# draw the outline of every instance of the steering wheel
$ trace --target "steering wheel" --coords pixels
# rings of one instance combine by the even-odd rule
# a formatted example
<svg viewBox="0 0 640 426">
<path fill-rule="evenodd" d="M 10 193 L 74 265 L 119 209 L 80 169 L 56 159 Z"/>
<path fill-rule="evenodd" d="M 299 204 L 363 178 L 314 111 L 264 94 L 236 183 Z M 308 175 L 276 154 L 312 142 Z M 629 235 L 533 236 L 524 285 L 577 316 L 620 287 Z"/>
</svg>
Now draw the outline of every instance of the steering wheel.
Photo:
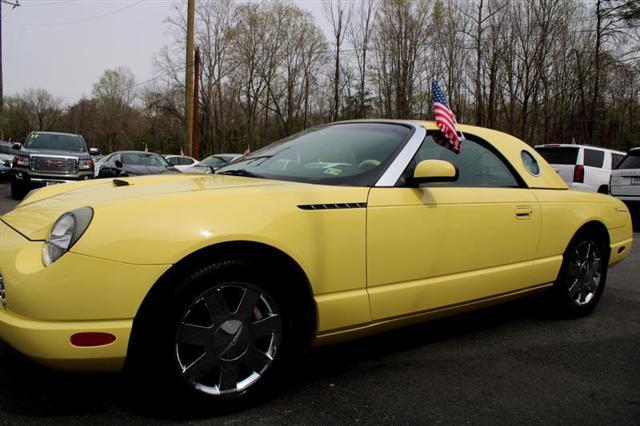
<svg viewBox="0 0 640 426">
<path fill-rule="evenodd" d="M 365 170 L 367 170 L 377 166 L 381 164 L 381 162 L 377 160 L 373 159 L 367 159 L 365 160 L 364 160 L 358 164 L 358 168 Z"/>
</svg>

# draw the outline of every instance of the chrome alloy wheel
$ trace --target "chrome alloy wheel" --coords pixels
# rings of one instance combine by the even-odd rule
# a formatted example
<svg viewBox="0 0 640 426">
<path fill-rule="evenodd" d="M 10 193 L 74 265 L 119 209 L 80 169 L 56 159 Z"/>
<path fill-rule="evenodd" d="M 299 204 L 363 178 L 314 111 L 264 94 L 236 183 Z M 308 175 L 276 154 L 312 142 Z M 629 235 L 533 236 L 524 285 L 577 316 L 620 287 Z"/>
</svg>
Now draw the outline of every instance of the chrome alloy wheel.
<svg viewBox="0 0 640 426">
<path fill-rule="evenodd" d="M 588 304 L 595 296 L 600 286 L 603 272 L 603 264 L 600 249 L 596 243 L 587 239 L 577 244 L 570 254 L 567 277 L 568 291 L 571 302 L 578 306 L 583 306 Z"/>
<path fill-rule="evenodd" d="M 259 287 L 246 283 L 229 283 L 211 288 L 200 295 L 187 309 L 178 326 L 175 343 L 177 359 L 183 378 L 196 389 L 211 395 L 226 395 L 241 394 L 258 381 L 266 372 L 273 362 L 279 349 L 282 337 L 282 318 L 277 306 L 271 297 Z"/>
</svg>

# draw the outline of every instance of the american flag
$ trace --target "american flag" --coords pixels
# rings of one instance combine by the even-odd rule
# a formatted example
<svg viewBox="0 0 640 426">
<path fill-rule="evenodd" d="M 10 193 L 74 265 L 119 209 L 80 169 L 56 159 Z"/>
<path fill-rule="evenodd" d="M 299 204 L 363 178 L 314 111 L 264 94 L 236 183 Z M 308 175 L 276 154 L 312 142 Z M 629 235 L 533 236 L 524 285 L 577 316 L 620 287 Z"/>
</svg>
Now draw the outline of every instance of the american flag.
<svg viewBox="0 0 640 426">
<path fill-rule="evenodd" d="M 455 126 L 457 124 L 453 113 L 448 106 L 444 95 L 436 79 L 432 80 L 432 91 L 434 106 L 434 111 L 436 124 L 444 136 L 446 137 L 447 141 L 439 141 L 439 137 L 436 141 L 445 147 L 459 154 L 461 150 L 461 143 L 463 139 L 456 131 Z"/>
</svg>

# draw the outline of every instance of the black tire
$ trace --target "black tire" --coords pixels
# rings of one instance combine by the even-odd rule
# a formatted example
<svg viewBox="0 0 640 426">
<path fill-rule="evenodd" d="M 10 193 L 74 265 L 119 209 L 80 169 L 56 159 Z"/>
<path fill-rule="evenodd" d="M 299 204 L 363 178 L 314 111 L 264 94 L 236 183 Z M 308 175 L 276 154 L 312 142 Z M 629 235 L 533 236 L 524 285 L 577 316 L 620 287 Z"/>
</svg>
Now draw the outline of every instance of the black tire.
<svg viewBox="0 0 640 426">
<path fill-rule="evenodd" d="M 230 260 L 217 262 L 198 269 L 153 303 L 151 308 L 141 312 L 146 317 L 136 318 L 135 331 L 127 359 L 126 372 L 140 386 L 156 395 L 180 400 L 182 409 L 187 408 L 232 410 L 243 407 L 257 398 L 265 397 L 275 385 L 274 381 L 283 359 L 291 354 L 291 323 L 285 297 L 262 272 L 258 265 L 243 261 Z"/>
<path fill-rule="evenodd" d="M 606 245 L 599 239 L 583 231 L 574 237 L 563 255 L 563 262 L 557 279 L 549 294 L 554 313 L 564 318 L 575 318 L 587 315 L 595 308 L 604 290 L 607 274 L 607 268 L 609 256 Z"/>
<path fill-rule="evenodd" d="M 23 184 L 16 182 L 13 178 L 11 181 L 11 195 L 12 199 L 17 200 L 22 200 L 28 192 L 28 188 Z"/>
</svg>

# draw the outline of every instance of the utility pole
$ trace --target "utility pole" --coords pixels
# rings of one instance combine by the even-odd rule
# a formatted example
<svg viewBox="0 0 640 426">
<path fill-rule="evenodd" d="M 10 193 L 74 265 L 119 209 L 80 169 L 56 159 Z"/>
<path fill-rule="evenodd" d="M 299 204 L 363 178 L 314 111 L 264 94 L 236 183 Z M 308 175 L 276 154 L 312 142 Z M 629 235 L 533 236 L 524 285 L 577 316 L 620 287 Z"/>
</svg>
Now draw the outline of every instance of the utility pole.
<svg viewBox="0 0 640 426">
<path fill-rule="evenodd" d="M 196 47 L 195 52 L 195 66 L 194 85 L 193 108 L 193 128 L 192 151 L 192 157 L 199 159 L 200 155 L 200 151 L 199 147 L 200 137 L 199 100 L 200 63 L 200 54 L 199 47 Z"/>
<path fill-rule="evenodd" d="M 188 155 L 192 157 L 193 129 L 193 106 L 194 60 L 194 12 L 194 0 L 188 0 L 187 23 L 186 57 L 185 96 L 185 144 L 188 150 Z"/>
<path fill-rule="evenodd" d="M 6 0 L 0 0 L 0 114 L 3 110 L 3 84 L 2 61 L 2 4 L 5 3 L 13 6 L 13 8 L 20 6 L 19 0 L 12 1 Z"/>
</svg>

